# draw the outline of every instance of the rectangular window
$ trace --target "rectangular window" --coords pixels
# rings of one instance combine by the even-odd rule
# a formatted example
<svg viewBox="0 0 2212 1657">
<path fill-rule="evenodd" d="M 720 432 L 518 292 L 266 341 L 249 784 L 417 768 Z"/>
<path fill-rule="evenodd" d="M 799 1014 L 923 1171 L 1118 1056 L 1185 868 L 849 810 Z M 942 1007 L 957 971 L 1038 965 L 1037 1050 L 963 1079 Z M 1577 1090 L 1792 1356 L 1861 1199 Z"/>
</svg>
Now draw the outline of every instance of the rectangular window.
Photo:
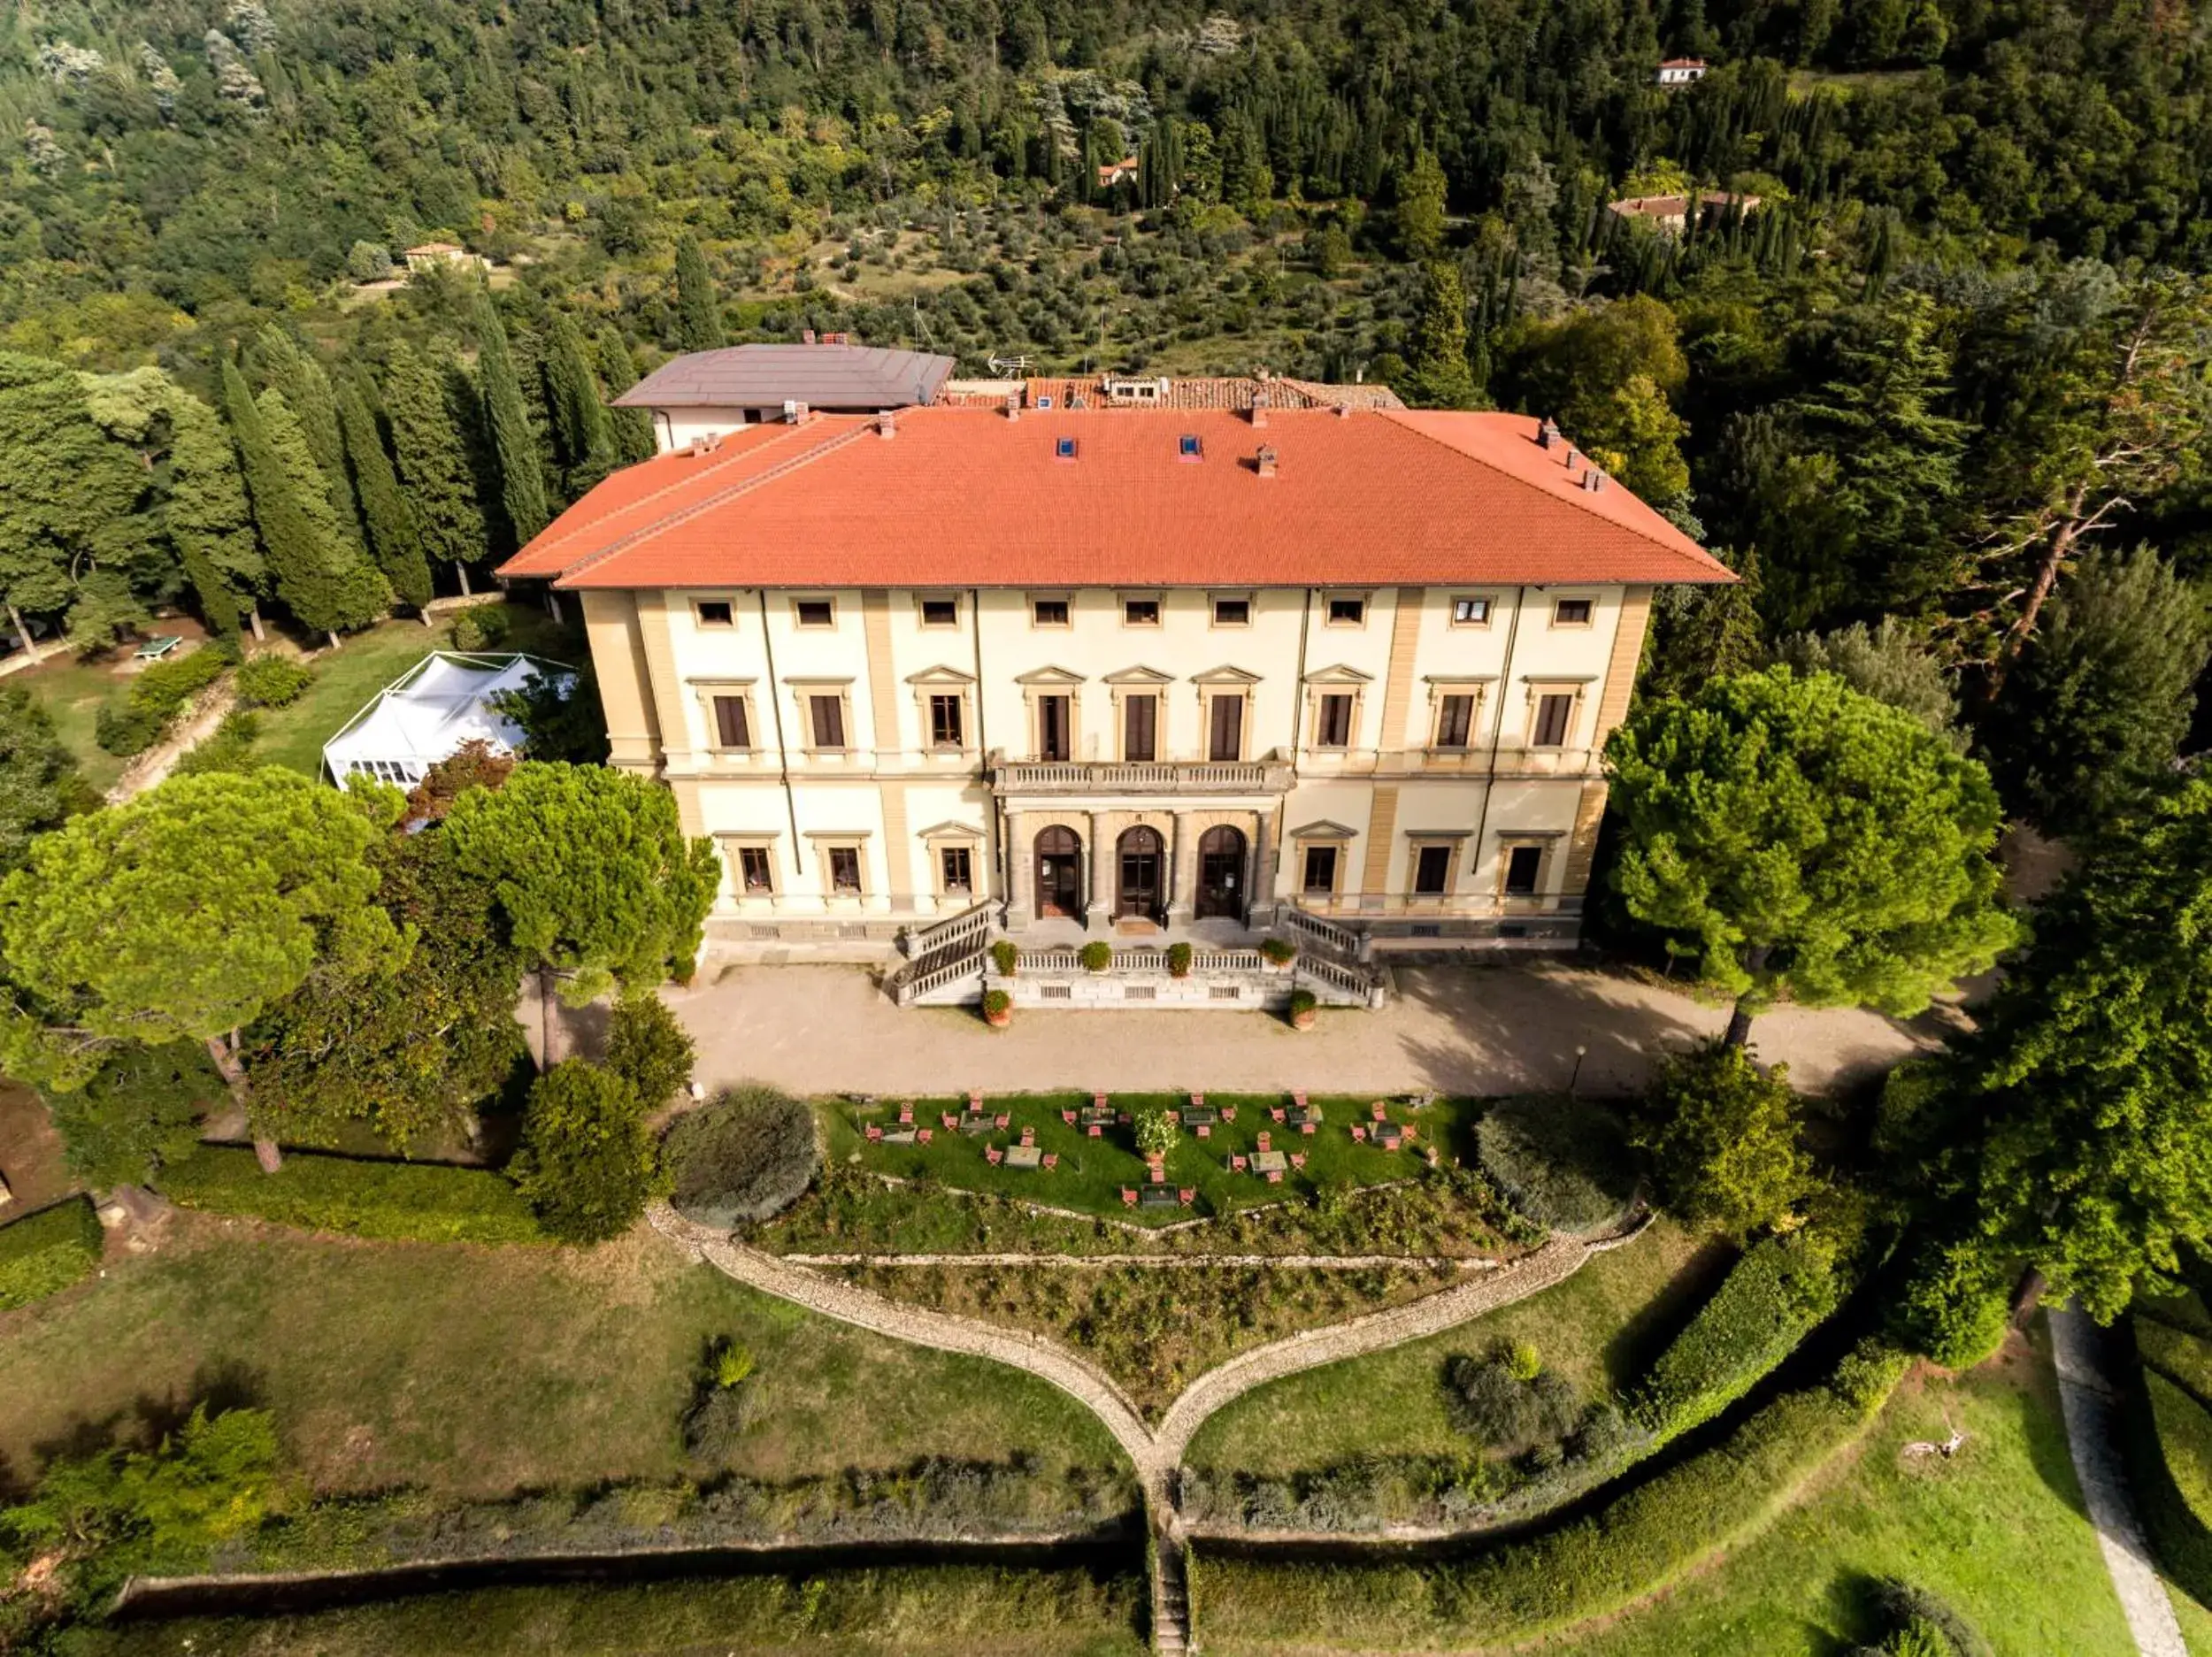
<svg viewBox="0 0 2212 1657">
<path fill-rule="evenodd" d="M 1333 895 L 1336 888 L 1338 848 L 1333 845 L 1308 846 L 1304 853 L 1302 889 L 1306 894 Z"/>
<path fill-rule="evenodd" d="M 829 628 L 834 625 L 834 608 L 833 601 L 826 599 L 801 599 L 794 603 L 796 625 L 806 628 Z"/>
<path fill-rule="evenodd" d="M 931 694 L 929 701 L 932 747 L 958 748 L 964 745 L 964 698 L 957 694 Z"/>
<path fill-rule="evenodd" d="M 1447 694 L 1439 700 L 1434 746 L 1440 749 L 1464 749 L 1469 746 L 1476 697 L 1471 694 Z"/>
<path fill-rule="evenodd" d="M 1124 702 L 1124 761 L 1131 763 L 1152 763 L 1157 759 L 1157 696 L 1148 694 L 1131 694 Z"/>
<path fill-rule="evenodd" d="M 1538 894 L 1544 850 L 1538 846 L 1517 846 L 1509 849 L 1503 891 L 1509 896 L 1532 896 Z"/>
<path fill-rule="evenodd" d="M 947 847 L 941 849 L 940 857 L 943 887 L 948 894 L 966 894 L 972 891 L 972 855 L 970 848 L 964 847 Z"/>
<path fill-rule="evenodd" d="M 1041 599 L 1033 600 L 1033 625 L 1039 627 L 1066 627 L 1070 620 L 1070 604 L 1066 599 Z"/>
<path fill-rule="evenodd" d="M 1414 891 L 1417 895 L 1441 895 L 1447 892 L 1453 849 L 1448 845 L 1423 845 L 1416 848 Z"/>
<path fill-rule="evenodd" d="M 1155 599 L 1131 599 L 1124 601 L 1124 625 L 1136 627 L 1150 627 L 1158 625 L 1160 621 L 1160 602 Z"/>
<path fill-rule="evenodd" d="M 1233 762 L 1240 760 L 1244 702 L 1242 694 L 1218 694 L 1210 699 L 1209 758 L 1214 762 Z"/>
<path fill-rule="evenodd" d="M 1361 597 L 1333 597 L 1328 600 L 1327 624 L 1333 625 L 1356 626 L 1363 625 L 1366 600 Z"/>
<path fill-rule="evenodd" d="M 1248 625 L 1250 621 L 1250 601 L 1243 598 L 1217 598 L 1213 601 L 1213 625 L 1219 627 L 1241 627 Z"/>
<path fill-rule="evenodd" d="M 732 749 L 747 749 L 751 748 L 747 702 L 743 695 L 717 694 L 711 699 L 718 744 L 721 748 Z"/>
<path fill-rule="evenodd" d="M 1317 747 L 1326 748 L 1344 748 L 1349 746 L 1351 740 L 1354 698 L 1351 694 L 1333 693 L 1320 696 L 1315 742 Z"/>
<path fill-rule="evenodd" d="M 773 890 L 772 865 L 769 848 L 758 847 L 746 847 L 739 849 L 739 870 L 741 886 L 748 894 L 769 893 Z"/>
<path fill-rule="evenodd" d="M 957 626 L 957 600 L 950 598 L 925 598 L 921 602 L 921 625 L 936 629 Z"/>
<path fill-rule="evenodd" d="M 1453 599 L 1452 625 L 1458 626 L 1480 626 L 1488 625 L 1491 614 L 1491 600 L 1486 596 L 1461 595 Z"/>
<path fill-rule="evenodd" d="M 861 892 L 861 873 L 860 849 L 856 847 L 831 847 L 827 853 L 831 887 L 833 893 L 851 894 Z"/>
<path fill-rule="evenodd" d="M 1593 613 L 1593 602 L 1588 599 L 1562 599 L 1555 602 L 1553 625 L 1563 627 L 1579 627 L 1590 625 Z"/>
<path fill-rule="evenodd" d="M 843 749 L 846 746 L 842 697 L 835 694 L 820 694 L 809 696 L 812 745 L 817 749 Z"/>
<path fill-rule="evenodd" d="M 1534 747 L 1561 747 L 1568 740 L 1575 699 L 1571 694 L 1544 694 L 1539 701 L 1532 740 Z"/>
<path fill-rule="evenodd" d="M 700 601 L 694 606 L 696 623 L 703 627 L 728 627 L 733 625 L 733 604 L 728 601 Z"/>
<path fill-rule="evenodd" d="M 1071 759 L 1071 699 L 1065 695 L 1047 695 L 1037 698 L 1038 756 L 1041 761 L 1063 762 Z"/>
</svg>

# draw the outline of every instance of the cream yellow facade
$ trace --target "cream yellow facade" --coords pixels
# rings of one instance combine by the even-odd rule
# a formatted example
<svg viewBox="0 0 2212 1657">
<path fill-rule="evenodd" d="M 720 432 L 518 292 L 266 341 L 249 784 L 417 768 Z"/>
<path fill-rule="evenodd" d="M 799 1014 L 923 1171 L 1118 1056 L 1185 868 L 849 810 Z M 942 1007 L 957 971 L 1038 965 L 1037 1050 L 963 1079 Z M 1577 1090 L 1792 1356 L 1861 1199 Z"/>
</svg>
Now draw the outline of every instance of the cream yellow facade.
<svg viewBox="0 0 2212 1657">
<path fill-rule="evenodd" d="M 872 940 L 994 898 L 1013 931 L 1056 917 L 1097 930 L 1130 917 L 1263 929 L 1292 904 L 1394 943 L 1573 940 L 1604 799 L 1599 752 L 1628 706 L 1653 589 L 1601 585 L 1484 587 L 589 589 L 581 594 L 616 764 L 666 780 L 691 831 L 715 839 L 726 873 L 710 932 L 731 940 Z"/>
</svg>

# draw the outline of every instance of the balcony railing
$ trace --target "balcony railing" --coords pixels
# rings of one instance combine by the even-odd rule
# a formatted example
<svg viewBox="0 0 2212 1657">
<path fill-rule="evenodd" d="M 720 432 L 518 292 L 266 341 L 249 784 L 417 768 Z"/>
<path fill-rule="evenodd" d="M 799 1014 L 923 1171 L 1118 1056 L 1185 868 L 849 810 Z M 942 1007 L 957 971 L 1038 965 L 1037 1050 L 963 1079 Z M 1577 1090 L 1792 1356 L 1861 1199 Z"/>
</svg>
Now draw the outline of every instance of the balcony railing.
<svg viewBox="0 0 2212 1657">
<path fill-rule="evenodd" d="M 1032 794 L 1278 794 L 1288 791 L 1293 779 L 1289 766 L 1274 761 L 1118 763 L 1079 762 L 1001 762 L 995 763 L 992 780 L 997 791 Z"/>
</svg>

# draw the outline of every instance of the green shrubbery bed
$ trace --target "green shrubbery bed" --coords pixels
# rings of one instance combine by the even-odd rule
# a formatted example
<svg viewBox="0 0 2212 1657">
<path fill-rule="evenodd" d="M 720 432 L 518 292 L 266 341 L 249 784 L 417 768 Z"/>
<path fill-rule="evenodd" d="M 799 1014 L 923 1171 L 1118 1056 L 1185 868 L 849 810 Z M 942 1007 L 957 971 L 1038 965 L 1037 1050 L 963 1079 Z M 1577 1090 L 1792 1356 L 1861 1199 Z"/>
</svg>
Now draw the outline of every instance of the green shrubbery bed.
<svg viewBox="0 0 2212 1657">
<path fill-rule="evenodd" d="M 1207 1557 L 1200 1561 L 1209 1608 L 1207 1637 L 1246 1650 L 1273 1642 L 1363 1651 L 1465 1644 L 1503 1645 L 1615 1611 L 1632 1599 L 1667 1586 L 1704 1558 L 1757 1529 L 1828 1458 L 1850 1442 L 1879 1409 L 1906 1367 L 1903 1355 L 1871 1346 L 1850 1354 L 1827 1384 L 1784 1395 L 1747 1420 L 1731 1438 L 1628 1492 L 1590 1515 L 1531 1539 L 1503 1544 L 1464 1562 L 1428 1567 L 1332 1567 Z"/>
<path fill-rule="evenodd" d="M 102 748 L 119 756 L 129 757 L 152 746 L 192 696 L 212 683 L 237 660 L 234 648 L 212 641 L 187 655 L 155 664 L 144 670 L 134 681 L 122 706 L 103 706 L 96 717 L 96 739 Z"/>
<path fill-rule="evenodd" d="M 77 1196 L 0 1226 L 0 1312 L 29 1304 L 73 1285 L 97 1267 L 103 1250 L 103 1231 L 88 1200 Z"/>
<path fill-rule="evenodd" d="M 503 1175 L 490 1170 L 421 1163 L 384 1162 L 296 1152 L 288 1154 L 279 1173 L 264 1174 L 250 1149 L 205 1146 L 184 1161 L 163 1170 L 157 1178 L 160 1192 L 181 1206 L 216 1213 L 257 1217 L 288 1226 L 380 1239 L 443 1242 L 534 1243 L 549 1241 L 520 1195 Z"/>
<path fill-rule="evenodd" d="M 1540 1226 L 1571 1231 L 1588 1231 L 1616 1218 L 1634 1193 L 1634 1170 L 1623 1124 L 1611 1111 L 1590 1102 L 1549 1095 L 1503 1100 L 1484 1114 L 1476 1133 L 1482 1168 L 1522 1215 Z"/>
</svg>

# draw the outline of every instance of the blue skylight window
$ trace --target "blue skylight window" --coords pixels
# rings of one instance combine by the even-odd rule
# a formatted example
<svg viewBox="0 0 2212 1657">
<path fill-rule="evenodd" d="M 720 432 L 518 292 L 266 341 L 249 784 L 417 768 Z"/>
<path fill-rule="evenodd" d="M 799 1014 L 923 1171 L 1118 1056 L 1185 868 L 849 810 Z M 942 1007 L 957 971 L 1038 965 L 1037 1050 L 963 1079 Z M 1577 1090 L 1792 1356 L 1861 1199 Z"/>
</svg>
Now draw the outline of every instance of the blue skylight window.
<svg viewBox="0 0 2212 1657">
<path fill-rule="evenodd" d="M 1056 458 L 1064 461 L 1073 461 L 1077 456 L 1077 439 L 1071 435 L 1064 435 L 1056 439 L 1055 447 Z"/>
<path fill-rule="evenodd" d="M 1183 433 L 1179 440 L 1179 457 L 1185 461 L 1197 461 L 1202 457 L 1202 442 L 1201 437 L 1194 433 Z"/>
</svg>

